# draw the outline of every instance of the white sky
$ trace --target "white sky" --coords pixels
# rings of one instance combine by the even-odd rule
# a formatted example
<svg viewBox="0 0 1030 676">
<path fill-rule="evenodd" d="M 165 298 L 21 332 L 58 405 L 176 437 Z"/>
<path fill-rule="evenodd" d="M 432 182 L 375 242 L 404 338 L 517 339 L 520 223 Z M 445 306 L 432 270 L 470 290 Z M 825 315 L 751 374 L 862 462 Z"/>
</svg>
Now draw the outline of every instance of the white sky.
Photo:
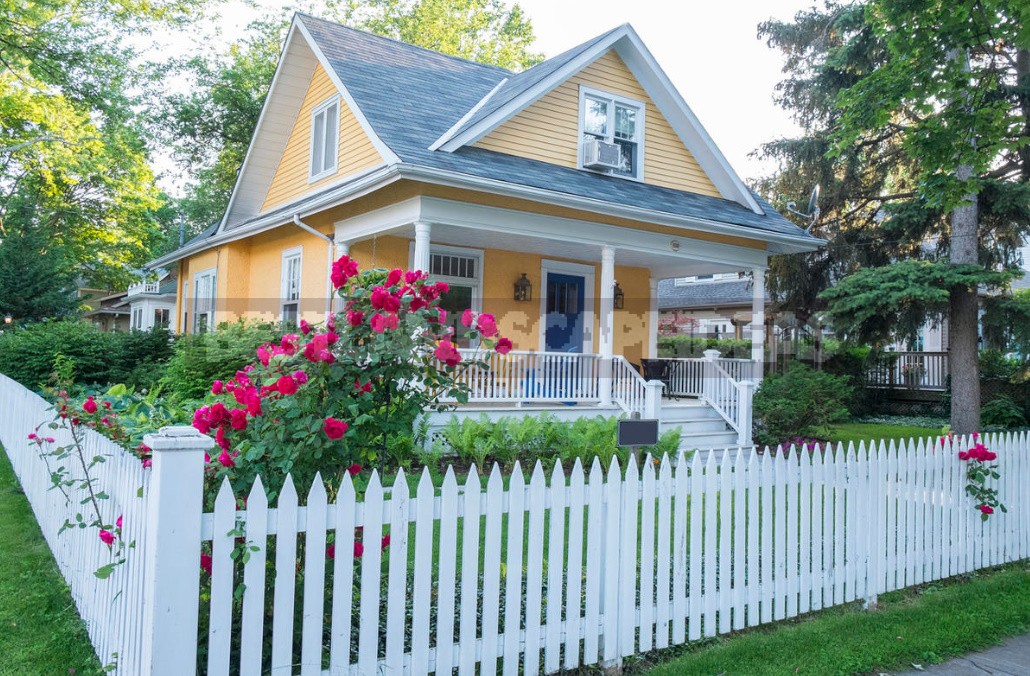
<svg viewBox="0 0 1030 676">
<path fill-rule="evenodd" d="M 537 38 L 534 49 L 550 57 L 625 22 L 631 23 L 740 176 L 746 180 L 770 173 L 775 167 L 747 156 L 764 142 L 797 132 L 788 115 L 773 103 L 774 85 L 782 78 L 780 56 L 757 38 L 757 24 L 769 18 L 787 19 L 812 4 L 812 0 L 725 0 L 713 3 L 679 0 L 518 0 L 531 21 Z M 249 3 L 233 0 L 222 10 L 222 18 L 209 27 L 227 42 L 263 9 L 271 9 L 284 4 L 273 0 L 253 0 Z M 211 35 L 179 34 L 160 47 L 179 53 L 196 51 L 211 45 Z M 171 165 L 159 160 L 164 188 L 177 193 L 177 178 L 168 171 Z"/>
</svg>

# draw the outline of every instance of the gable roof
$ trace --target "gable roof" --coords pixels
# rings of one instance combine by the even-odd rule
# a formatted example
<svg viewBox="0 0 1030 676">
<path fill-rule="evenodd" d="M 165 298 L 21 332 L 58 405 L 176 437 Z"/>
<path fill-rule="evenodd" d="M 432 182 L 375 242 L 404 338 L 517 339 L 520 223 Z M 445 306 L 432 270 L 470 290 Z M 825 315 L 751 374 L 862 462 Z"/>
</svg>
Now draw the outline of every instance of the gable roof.
<svg viewBox="0 0 1030 676">
<path fill-rule="evenodd" d="M 750 307 L 752 303 L 752 281 L 748 279 L 722 280 L 698 282 L 676 285 L 675 279 L 663 279 L 658 284 L 658 306 L 660 310 L 685 309 L 699 309 L 721 307 L 743 306 Z M 771 299 L 766 290 L 766 303 Z"/>
<path fill-rule="evenodd" d="M 297 211 L 346 190 L 346 185 L 407 178 L 481 190 L 613 213 L 619 210 L 632 218 L 666 217 L 670 221 L 754 230 L 753 238 L 782 240 L 785 250 L 810 250 L 822 243 L 778 213 L 741 183 L 699 124 L 701 147 L 690 151 L 707 172 L 721 163 L 726 169 L 715 172 L 739 187 L 740 199 L 723 199 L 602 175 L 466 145 L 447 151 L 435 143 L 447 135 L 453 140 L 501 115 L 517 112 L 529 94 L 551 86 L 615 46 L 630 69 L 641 81 L 662 113 L 678 118 L 679 128 L 694 118 L 681 99 L 628 25 L 620 26 L 518 75 L 499 67 L 472 62 L 302 14 L 296 15 L 226 214 L 212 239 L 220 239 L 224 230 L 265 222 L 273 212 L 261 213 L 254 193 L 266 191 L 274 172 L 258 172 L 258 153 L 279 159 L 304 95 L 304 86 L 320 62 L 385 159 L 386 166 L 370 175 L 351 177 L 276 207 L 274 213 Z"/>
</svg>

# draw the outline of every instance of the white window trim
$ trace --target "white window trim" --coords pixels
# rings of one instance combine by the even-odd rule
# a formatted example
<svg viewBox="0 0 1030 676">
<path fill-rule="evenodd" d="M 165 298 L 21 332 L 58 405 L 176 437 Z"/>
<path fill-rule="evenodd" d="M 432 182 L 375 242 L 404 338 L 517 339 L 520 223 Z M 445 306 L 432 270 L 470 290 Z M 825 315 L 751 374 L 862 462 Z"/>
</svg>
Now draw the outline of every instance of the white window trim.
<svg viewBox="0 0 1030 676">
<path fill-rule="evenodd" d="M 540 301 L 538 348 L 541 352 L 545 350 L 546 340 L 547 288 L 547 273 L 550 272 L 580 276 L 584 277 L 584 302 L 583 313 L 584 317 L 583 354 L 593 354 L 595 276 L 596 271 L 593 265 L 543 259 L 541 261 L 540 291 L 539 295 Z"/>
<path fill-rule="evenodd" d="M 283 250 L 281 256 L 280 293 L 280 321 L 284 321 L 284 306 L 288 302 L 287 295 L 287 280 L 286 276 L 287 268 L 287 260 L 295 256 L 299 259 L 299 263 L 298 298 L 296 302 L 298 307 L 297 311 L 298 325 L 301 314 L 300 307 L 302 293 L 303 279 L 303 245 Z"/>
<path fill-rule="evenodd" d="M 313 183 L 337 173 L 338 169 L 340 122 L 339 124 L 340 110 L 340 97 L 337 93 L 311 110 L 309 141 L 309 172 L 308 183 Z M 334 103 L 337 107 L 336 138 L 335 149 L 332 160 L 332 165 L 319 173 L 311 173 L 314 168 L 315 132 L 315 119 L 317 115 L 334 105 Z"/>
<path fill-rule="evenodd" d="M 620 95 L 586 86 L 580 84 L 579 95 L 579 103 L 577 145 L 577 169 L 638 182 L 644 182 L 646 125 L 646 106 L 644 102 Z M 583 148 L 585 105 L 587 95 L 611 100 L 616 103 L 637 108 L 639 117 L 638 116 L 637 132 L 638 140 L 637 175 L 633 176 L 588 169 L 583 166 Z M 610 133 L 614 134 L 614 127 Z"/>
<path fill-rule="evenodd" d="M 216 314 L 217 286 L 217 268 L 212 267 L 207 269 L 201 270 L 193 274 L 193 284 L 194 296 L 192 304 L 193 308 L 193 312 L 192 323 L 190 329 L 190 333 L 197 333 L 200 313 L 198 311 L 197 304 L 200 298 L 197 292 L 198 283 L 200 279 L 209 276 L 211 279 L 211 287 L 212 291 L 211 300 L 211 307 L 207 313 L 209 316 L 208 331 L 214 330 L 214 319 Z"/>
<path fill-rule="evenodd" d="M 430 244 L 430 260 L 434 253 L 452 254 L 476 259 L 476 275 L 473 279 L 435 275 L 431 276 L 433 281 L 473 287 L 472 311 L 480 314 L 483 310 L 483 284 L 484 270 L 483 266 L 484 256 L 483 250 L 445 245 Z M 413 269 L 414 251 L 414 241 L 410 241 L 409 248 L 408 269 Z M 472 347 L 478 346 L 478 341 L 472 341 Z"/>
</svg>

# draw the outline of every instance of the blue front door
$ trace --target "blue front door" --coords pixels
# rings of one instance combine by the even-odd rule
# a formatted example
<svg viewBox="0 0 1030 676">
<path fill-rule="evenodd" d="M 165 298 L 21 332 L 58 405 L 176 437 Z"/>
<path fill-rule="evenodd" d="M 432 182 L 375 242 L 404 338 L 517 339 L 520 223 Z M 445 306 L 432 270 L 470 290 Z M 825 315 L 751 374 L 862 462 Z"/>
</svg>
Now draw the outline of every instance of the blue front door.
<svg viewBox="0 0 1030 676">
<path fill-rule="evenodd" d="M 555 352 L 583 352 L 585 282 L 584 277 L 559 273 L 547 272 L 546 288 L 545 350 Z"/>
</svg>

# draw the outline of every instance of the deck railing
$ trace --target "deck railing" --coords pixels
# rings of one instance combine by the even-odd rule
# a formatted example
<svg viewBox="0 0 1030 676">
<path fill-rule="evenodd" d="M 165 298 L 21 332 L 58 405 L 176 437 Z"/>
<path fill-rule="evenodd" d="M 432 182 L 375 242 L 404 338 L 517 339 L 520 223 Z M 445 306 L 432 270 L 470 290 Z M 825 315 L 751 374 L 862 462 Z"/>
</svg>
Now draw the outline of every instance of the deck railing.
<svg viewBox="0 0 1030 676">
<path fill-rule="evenodd" d="M 677 358 L 660 360 L 669 364 L 668 380 L 668 390 L 666 394 L 673 396 L 692 396 L 703 397 L 704 391 L 705 365 L 708 359 L 702 358 Z M 716 361 L 727 375 L 737 381 L 752 379 L 755 371 L 755 362 L 745 359 L 737 359 L 717 358 Z"/>
<path fill-rule="evenodd" d="M 481 359 L 489 365 L 489 369 L 469 369 L 459 376 L 459 381 L 467 385 L 470 391 L 469 402 L 579 402 L 600 400 L 600 358 L 597 354 L 515 351 L 503 355 L 496 352 L 461 348 L 463 359 Z"/>
<path fill-rule="evenodd" d="M 934 391 L 943 391 L 947 389 L 949 370 L 948 352 L 893 352 L 884 354 L 867 369 L 867 382 L 870 387 Z"/>
</svg>

